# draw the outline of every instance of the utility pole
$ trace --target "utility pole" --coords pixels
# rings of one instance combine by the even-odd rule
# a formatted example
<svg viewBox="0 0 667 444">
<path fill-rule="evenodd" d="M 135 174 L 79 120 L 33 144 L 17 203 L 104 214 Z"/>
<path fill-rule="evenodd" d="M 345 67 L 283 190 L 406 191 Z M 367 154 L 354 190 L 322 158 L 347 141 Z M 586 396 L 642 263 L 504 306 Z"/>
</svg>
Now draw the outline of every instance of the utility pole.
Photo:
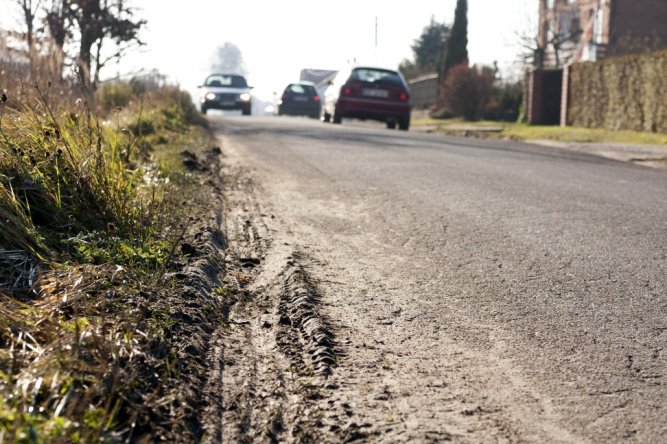
<svg viewBox="0 0 667 444">
<path fill-rule="evenodd" d="M 378 18 L 376 15 L 375 20 L 375 42 L 374 46 L 375 52 L 375 61 L 377 64 L 378 56 L 378 52 L 377 54 L 378 46 Z"/>
</svg>

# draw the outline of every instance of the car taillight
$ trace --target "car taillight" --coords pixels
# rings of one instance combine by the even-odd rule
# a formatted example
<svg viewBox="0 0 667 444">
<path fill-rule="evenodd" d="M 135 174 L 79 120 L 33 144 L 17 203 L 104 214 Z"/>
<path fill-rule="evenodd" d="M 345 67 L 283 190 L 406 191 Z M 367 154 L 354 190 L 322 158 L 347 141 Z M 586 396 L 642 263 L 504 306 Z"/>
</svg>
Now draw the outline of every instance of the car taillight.
<svg viewBox="0 0 667 444">
<path fill-rule="evenodd" d="M 342 89 L 343 95 L 344 95 L 348 96 L 352 94 L 352 89 L 349 87 L 343 87 L 343 91 Z"/>
<path fill-rule="evenodd" d="M 319 95 L 315 95 L 313 98 L 314 102 L 316 102 L 316 103 L 320 101 L 320 99 Z"/>
<path fill-rule="evenodd" d="M 409 98 L 408 94 L 404 92 L 401 92 L 399 96 L 399 99 L 402 101 L 407 101 Z"/>
</svg>

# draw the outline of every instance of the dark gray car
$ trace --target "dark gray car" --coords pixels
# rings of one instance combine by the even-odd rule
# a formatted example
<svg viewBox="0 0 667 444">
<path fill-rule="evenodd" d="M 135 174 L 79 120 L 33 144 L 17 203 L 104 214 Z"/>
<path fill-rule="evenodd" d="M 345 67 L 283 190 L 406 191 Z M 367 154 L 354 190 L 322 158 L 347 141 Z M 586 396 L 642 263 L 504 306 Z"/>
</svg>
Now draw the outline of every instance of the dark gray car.
<svg viewBox="0 0 667 444">
<path fill-rule="evenodd" d="M 283 93 L 278 108 L 278 115 L 284 115 L 307 116 L 313 118 L 319 118 L 321 111 L 321 102 L 319 94 L 312 83 L 306 82 L 288 84 Z"/>
</svg>

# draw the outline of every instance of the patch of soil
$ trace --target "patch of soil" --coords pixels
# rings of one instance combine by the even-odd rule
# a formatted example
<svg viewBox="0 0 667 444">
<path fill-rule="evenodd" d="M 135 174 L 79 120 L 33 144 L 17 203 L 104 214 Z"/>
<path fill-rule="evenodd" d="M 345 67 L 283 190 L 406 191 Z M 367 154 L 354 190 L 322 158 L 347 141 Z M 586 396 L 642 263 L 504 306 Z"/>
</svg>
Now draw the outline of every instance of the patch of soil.
<svg viewBox="0 0 667 444">
<path fill-rule="evenodd" d="M 226 203 L 226 233 L 229 239 L 225 262 L 227 272 L 223 284 L 230 304 L 228 317 L 215 334 L 216 341 L 209 355 L 210 366 L 206 391 L 210 398 L 220 395 L 220 403 L 210 403 L 205 415 L 206 442 L 341 442 L 361 436 L 364 430 L 347 428 L 343 420 L 332 415 L 335 387 L 327 381 L 343 355 L 336 340 L 331 323 L 322 313 L 318 286 L 302 263 L 309 263 L 307 256 L 286 245 L 276 245 L 271 221 L 272 217 L 257 204 L 255 184 L 239 168 L 224 168 Z M 342 410 L 337 414 L 348 419 Z"/>
</svg>

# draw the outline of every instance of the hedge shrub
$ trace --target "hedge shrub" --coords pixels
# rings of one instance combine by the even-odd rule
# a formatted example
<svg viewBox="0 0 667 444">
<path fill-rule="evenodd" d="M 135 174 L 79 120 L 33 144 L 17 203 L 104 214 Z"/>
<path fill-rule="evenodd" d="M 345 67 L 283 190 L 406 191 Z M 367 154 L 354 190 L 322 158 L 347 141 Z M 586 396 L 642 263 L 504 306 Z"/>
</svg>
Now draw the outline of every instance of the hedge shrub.
<svg viewBox="0 0 667 444">
<path fill-rule="evenodd" d="M 576 126 L 597 127 L 619 130 L 623 129 L 667 133 L 667 50 L 645 54 L 612 58 L 600 61 L 575 64 L 570 69 L 570 84 L 568 114 L 568 124 Z"/>
</svg>

